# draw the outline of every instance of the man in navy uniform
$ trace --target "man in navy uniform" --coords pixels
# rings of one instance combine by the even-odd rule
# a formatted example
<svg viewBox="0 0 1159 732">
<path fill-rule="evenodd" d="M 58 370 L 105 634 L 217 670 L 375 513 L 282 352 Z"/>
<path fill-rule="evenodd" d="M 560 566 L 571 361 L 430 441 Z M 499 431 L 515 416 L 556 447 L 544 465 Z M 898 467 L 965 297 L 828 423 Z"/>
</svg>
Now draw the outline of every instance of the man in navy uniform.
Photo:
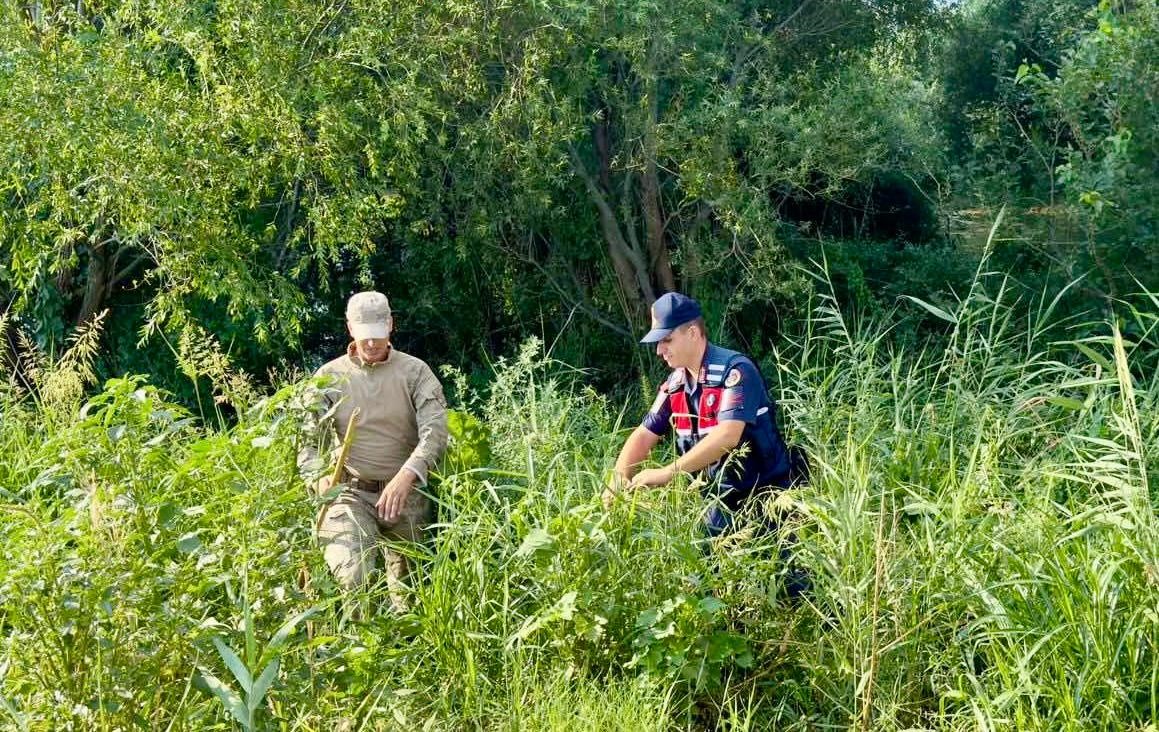
<svg viewBox="0 0 1159 732">
<path fill-rule="evenodd" d="M 747 499 L 761 491 L 786 487 L 790 484 L 790 456 L 775 421 L 775 404 L 770 400 L 763 380 L 753 361 L 743 354 L 713 345 L 708 338 L 701 310 L 696 301 L 680 293 L 666 293 L 652 306 L 652 328 L 640 342 L 656 344 L 656 353 L 673 369 L 642 422 L 625 442 L 603 500 L 608 506 L 618 492 L 649 486 L 660 486 L 671 482 L 678 473 L 700 473 L 707 479 L 706 496 L 715 499 L 703 518 L 710 537 L 729 532 L 735 515 Z M 675 432 L 677 458 L 665 466 L 639 470 L 653 449 L 669 432 Z"/>
</svg>

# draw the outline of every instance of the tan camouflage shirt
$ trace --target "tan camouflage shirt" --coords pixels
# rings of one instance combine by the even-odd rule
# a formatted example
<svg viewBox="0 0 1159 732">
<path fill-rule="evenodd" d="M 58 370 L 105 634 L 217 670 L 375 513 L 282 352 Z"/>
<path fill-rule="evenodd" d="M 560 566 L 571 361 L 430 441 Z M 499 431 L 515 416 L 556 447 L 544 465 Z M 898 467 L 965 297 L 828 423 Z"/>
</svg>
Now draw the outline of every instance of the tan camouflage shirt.
<svg viewBox="0 0 1159 732">
<path fill-rule="evenodd" d="M 354 410 L 361 409 L 346 463 L 347 472 L 356 477 L 374 480 L 390 480 L 401 468 L 412 470 L 424 484 L 430 469 L 436 464 L 447 444 L 446 404 L 441 384 L 425 361 L 391 348 L 385 361 L 368 364 L 359 359 L 352 342 L 346 354 L 323 365 L 314 375 L 329 377 L 327 385 L 315 394 L 312 417 L 308 424 L 305 445 L 298 455 L 298 466 L 307 480 L 311 481 L 324 474 L 333 463 Z M 321 460 L 323 452 L 328 454 L 328 460 Z"/>
</svg>

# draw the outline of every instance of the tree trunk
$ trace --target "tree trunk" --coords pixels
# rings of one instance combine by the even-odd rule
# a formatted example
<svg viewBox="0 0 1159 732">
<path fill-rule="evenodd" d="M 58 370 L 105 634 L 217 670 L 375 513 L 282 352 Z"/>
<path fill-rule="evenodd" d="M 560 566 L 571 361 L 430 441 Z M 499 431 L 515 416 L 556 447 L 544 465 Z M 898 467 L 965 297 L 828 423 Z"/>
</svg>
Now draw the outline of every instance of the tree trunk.
<svg viewBox="0 0 1159 732">
<path fill-rule="evenodd" d="M 642 179 L 641 202 L 643 211 L 647 246 L 651 270 L 655 275 L 655 281 L 663 290 L 671 292 L 677 289 L 665 241 L 665 222 L 662 207 L 657 161 L 656 127 L 658 123 L 659 112 L 658 84 L 654 77 L 649 84 L 649 115 L 646 124 L 644 139 L 644 171 Z"/>
<path fill-rule="evenodd" d="M 83 301 L 75 322 L 78 326 L 88 321 L 97 313 L 102 310 L 110 288 L 111 268 L 111 259 L 107 240 L 92 244 L 88 247 L 89 256 Z"/>
<path fill-rule="evenodd" d="M 619 285 L 633 307 L 648 306 L 656 299 L 647 260 L 641 251 L 632 245 L 625 236 L 607 195 L 607 183 L 610 179 L 610 146 L 605 123 L 595 124 L 592 134 L 598 162 L 600 167 L 599 180 L 589 172 L 577 150 L 571 149 L 571 157 L 574 170 L 584 182 L 590 196 L 598 211 L 601 228 Z"/>
<path fill-rule="evenodd" d="M 24 10 L 29 22 L 37 32 L 42 31 L 43 19 L 43 10 L 40 0 L 32 0 L 24 6 Z"/>
<path fill-rule="evenodd" d="M 275 219 L 276 224 L 275 251 L 275 272 L 285 273 L 287 255 L 289 254 L 291 237 L 294 231 L 295 222 L 302 195 L 302 178 L 295 178 L 288 203 L 283 200 L 280 204 Z"/>
</svg>

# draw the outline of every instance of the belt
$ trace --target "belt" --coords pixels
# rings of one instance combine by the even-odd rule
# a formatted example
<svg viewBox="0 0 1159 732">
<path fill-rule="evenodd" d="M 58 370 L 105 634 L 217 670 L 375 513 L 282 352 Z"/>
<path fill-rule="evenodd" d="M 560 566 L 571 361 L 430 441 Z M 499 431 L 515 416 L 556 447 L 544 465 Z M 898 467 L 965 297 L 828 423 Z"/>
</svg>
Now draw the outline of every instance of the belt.
<svg viewBox="0 0 1159 732">
<path fill-rule="evenodd" d="M 347 476 L 346 481 L 349 486 L 359 490 L 376 493 L 380 492 L 385 486 L 387 481 L 383 480 L 372 480 L 363 478 L 359 478 L 351 476 Z"/>
</svg>

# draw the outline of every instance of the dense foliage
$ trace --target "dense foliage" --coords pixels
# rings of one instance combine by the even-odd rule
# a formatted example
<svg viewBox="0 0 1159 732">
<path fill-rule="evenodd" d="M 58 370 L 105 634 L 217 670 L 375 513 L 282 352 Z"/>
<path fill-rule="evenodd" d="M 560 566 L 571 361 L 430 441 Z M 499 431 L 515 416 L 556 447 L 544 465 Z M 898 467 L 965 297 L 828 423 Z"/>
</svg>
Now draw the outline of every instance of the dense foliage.
<svg viewBox="0 0 1159 732">
<path fill-rule="evenodd" d="M 285 360 L 318 362 L 341 344 L 341 302 L 354 288 L 375 285 L 394 297 L 403 347 L 480 373 L 487 354 L 506 353 L 531 334 L 555 343 L 555 353 L 609 383 L 640 366 L 627 347 L 652 296 L 675 286 L 699 296 L 721 338 L 755 349 L 798 316 L 809 286 L 794 264 L 827 256 L 849 303 L 887 310 L 899 294 L 917 294 L 944 305 L 968 282 L 990 222 L 1004 203 L 1017 238 L 995 252 L 995 262 L 1020 269 L 1020 285 L 1035 293 L 1090 273 L 1067 306 L 1080 309 L 1155 282 L 1156 44 L 1155 1 L 1101 4 L 974 0 L 965 3 L 688 0 L 677 4 L 601 1 L 410 4 L 359 0 L 320 7 L 296 0 L 155 4 L 126 0 L 62 3 L 37 0 L 0 7 L 0 298 L 43 347 L 59 350 L 71 328 L 112 307 L 101 373 L 150 372 L 173 389 L 171 342 L 201 326 L 254 373 Z"/>
<path fill-rule="evenodd" d="M 814 456 L 814 482 L 762 505 L 798 537 L 791 554 L 811 574 L 813 589 L 794 602 L 778 591 L 787 566 L 765 537 L 746 532 L 708 546 L 697 528 L 698 503 L 687 486 L 637 495 L 605 512 L 597 497 L 619 437 L 617 409 L 528 342 L 517 358 L 497 364 L 490 397 L 465 393 L 452 424 L 456 440 L 435 488 L 441 523 L 429 544 L 408 549 L 420 565 L 411 614 L 393 616 L 374 587 L 357 599 L 369 616 L 350 623 L 309 534 L 314 510 L 294 470 L 297 386 L 263 398 L 227 382 L 218 391 L 237 403 L 241 420 L 228 430 L 205 426 L 141 379 L 116 379 L 79 406 L 91 343 L 81 339 L 62 363 L 41 362 L 38 400 L 8 384 L 0 402 L 2 549 L 0 556 L 0 718 L 20 729 L 162 728 L 427 729 L 784 729 L 841 728 L 1040 729 L 1143 728 L 1159 708 L 1154 672 L 1159 662 L 1159 525 L 1156 521 L 1159 298 L 1144 294 L 1110 322 L 1085 324 L 1083 339 L 1057 343 L 1048 336 L 1058 299 L 1026 307 L 1010 302 L 1009 280 L 983 275 L 950 312 L 925 304 L 954 323 L 947 347 L 903 353 L 889 346 L 889 321 L 847 321 L 829 295 L 815 300 L 813 315 L 778 358 L 778 390 L 791 432 Z M 1028 333 L 1012 325 L 1021 314 L 1035 324 Z M 1138 334 L 1127 342 L 1118 322 Z"/>
<path fill-rule="evenodd" d="M 1159 200 L 1153 178 L 1158 167 L 1159 74 L 1153 61 L 1159 49 L 1159 11 L 1154 3 L 1100 3 L 1096 9 L 1086 2 L 1041 3 L 995 1 L 973 5 L 951 46 L 958 53 L 976 57 L 972 64 L 956 66 L 947 81 L 945 111 L 955 135 L 962 182 L 981 205 L 1013 202 L 1025 214 L 1015 218 L 1025 237 L 1012 259 L 1032 273 L 1050 269 L 1067 273 L 1067 279 L 1087 275 L 1083 288 L 1089 298 L 1114 297 L 1134 289 L 1138 280 L 1154 284 L 1157 270 Z M 972 66 L 988 71 L 968 78 Z"/>
<path fill-rule="evenodd" d="M 26 0 L 0 3 L 0 694 L 0 727 L 19 729 L 995 729 L 1152 729 L 1159 716 L 1159 474 L 1159 240 L 1159 9 L 1155 0 L 674 0 L 503 0 L 499 2 Z M 419 566 L 409 614 L 385 613 L 378 588 L 340 599 L 313 542 L 314 505 L 294 469 L 304 374 L 344 345 L 341 308 L 351 291 L 373 285 L 391 295 L 398 346 L 444 368 L 453 403 L 451 449 L 433 485 L 440 521 L 430 542 L 406 549 Z M 675 287 L 701 300 L 714 338 L 752 353 L 765 367 L 789 437 L 811 455 L 813 481 L 758 506 L 781 520 L 780 536 L 748 532 L 711 544 L 699 534 L 697 492 L 684 483 L 603 508 L 598 498 L 616 449 L 647 398 L 654 363 L 634 345 L 654 295 Z M 809 571 L 811 592 L 790 601 L 780 587 L 791 565 Z"/>
</svg>

